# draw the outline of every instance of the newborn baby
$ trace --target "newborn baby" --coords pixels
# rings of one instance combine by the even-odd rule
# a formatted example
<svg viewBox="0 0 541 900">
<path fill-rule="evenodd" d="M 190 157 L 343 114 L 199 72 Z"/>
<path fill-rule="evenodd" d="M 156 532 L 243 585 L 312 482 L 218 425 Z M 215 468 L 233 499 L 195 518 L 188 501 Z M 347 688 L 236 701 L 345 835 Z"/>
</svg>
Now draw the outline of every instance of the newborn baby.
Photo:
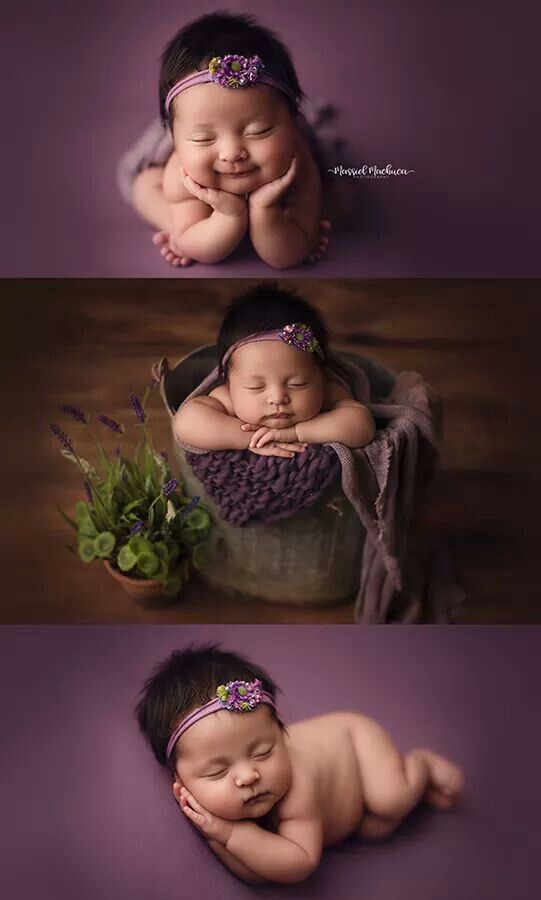
<svg viewBox="0 0 541 900">
<path fill-rule="evenodd" d="M 209 647 L 174 652 L 147 682 L 137 710 L 140 727 L 150 743 L 159 762 L 169 766 L 173 781 L 173 793 L 183 813 L 206 839 L 210 848 L 235 875 L 250 883 L 304 881 L 318 866 L 324 849 L 355 833 L 367 838 L 387 837 L 418 802 L 424 800 L 439 811 L 453 808 L 461 793 L 464 780 L 460 769 L 448 759 L 428 749 L 414 749 L 403 757 L 385 731 L 373 720 L 356 712 L 333 712 L 285 727 L 278 716 L 275 700 L 276 686 L 264 671 L 236 654 Z"/>
<path fill-rule="evenodd" d="M 375 431 L 373 418 L 368 408 L 354 399 L 345 384 L 326 368 L 328 345 L 326 328 L 318 312 L 307 301 L 272 284 L 260 285 L 232 303 L 223 320 L 217 342 L 220 361 L 219 371 L 223 382 L 205 395 L 187 400 L 176 412 L 173 428 L 178 439 L 185 444 L 206 450 L 247 449 L 256 454 L 289 457 L 302 452 L 308 444 L 339 442 L 353 448 L 363 447 L 373 439 Z"/>
<path fill-rule="evenodd" d="M 326 247 L 329 222 L 321 219 L 322 193 L 321 175 L 310 145 L 310 136 L 299 106 L 303 96 L 289 52 L 273 33 L 254 22 L 250 17 L 215 12 L 188 24 L 170 41 L 163 55 L 160 79 L 161 119 L 170 127 L 174 150 L 164 166 L 153 166 L 138 173 L 133 183 L 131 199 L 137 211 L 159 230 L 154 239 L 166 261 L 176 266 L 198 261 L 213 264 L 228 257 L 248 232 L 257 254 L 271 266 L 282 268 L 317 259 Z"/>
</svg>

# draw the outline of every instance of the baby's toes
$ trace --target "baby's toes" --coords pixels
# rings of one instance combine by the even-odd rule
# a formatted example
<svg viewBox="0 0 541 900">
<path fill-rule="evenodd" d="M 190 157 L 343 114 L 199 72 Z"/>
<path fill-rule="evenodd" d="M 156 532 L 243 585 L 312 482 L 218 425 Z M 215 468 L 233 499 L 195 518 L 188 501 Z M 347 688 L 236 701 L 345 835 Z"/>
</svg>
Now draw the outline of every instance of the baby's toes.
<svg viewBox="0 0 541 900">
<path fill-rule="evenodd" d="M 152 237 L 152 241 L 155 246 L 160 246 L 168 243 L 169 239 L 169 234 L 164 231 L 159 231 L 154 233 Z"/>
<path fill-rule="evenodd" d="M 426 791 L 424 799 L 432 807 L 440 811 L 446 811 L 452 809 L 456 804 L 458 797 L 458 795 L 449 796 L 436 788 L 431 788 Z"/>
<path fill-rule="evenodd" d="M 184 267 L 188 266 L 192 264 L 193 264 L 194 260 L 188 257 L 182 257 L 180 260 L 180 265 Z"/>
</svg>

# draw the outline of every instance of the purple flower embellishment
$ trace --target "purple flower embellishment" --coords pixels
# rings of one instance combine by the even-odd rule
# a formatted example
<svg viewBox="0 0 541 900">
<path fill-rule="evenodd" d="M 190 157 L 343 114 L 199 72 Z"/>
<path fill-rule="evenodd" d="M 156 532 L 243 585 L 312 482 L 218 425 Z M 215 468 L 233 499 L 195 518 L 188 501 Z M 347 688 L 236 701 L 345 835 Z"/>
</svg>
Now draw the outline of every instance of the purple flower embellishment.
<svg viewBox="0 0 541 900">
<path fill-rule="evenodd" d="M 216 695 L 220 702 L 222 707 L 232 711 L 243 712 L 251 711 L 261 703 L 261 690 L 262 684 L 260 680 L 256 679 L 252 682 L 248 682 L 240 680 L 230 682 L 217 688 Z"/>
<path fill-rule="evenodd" d="M 72 405 L 68 404 L 64 404 L 59 407 L 60 411 L 68 415 L 75 420 L 80 422 L 83 424 L 88 424 L 88 417 L 83 413 L 81 409 Z"/>
<path fill-rule="evenodd" d="M 136 417 L 142 425 L 146 420 L 146 416 L 143 408 L 141 403 L 139 399 L 135 394 L 131 394 L 129 399 Z"/>
<path fill-rule="evenodd" d="M 265 67 L 259 56 L 246 57 L 235 54 L 229 54 L 223 57 L 213 57 L 209 64 L 209 71 L 212 81 L 222 87 L 237 88 L 249 87 L 256 83 Z"/>
<path fill-rule="evenodd" d="M 321 352 L 320 345 L 310 326 L 303 323 L 294 323 L 285 326 L 279 334 L 279 339 L 293 347 L 300 350 L 311 353 L 318 351 Z"/>
<path fill-rule="evenodd" d="M 66 434 L 57 424 L 51 423 L 49 427 L 52 432 L 57 438 L 65 449 L 73 453 L 73 448 L 71 442 Z"/>
<path fill-rule="evenodd" d="M 172 478 L 164 484 L 162 490 L 163 495 L 168 499 L 176 490 L 178 487 L 180 482 L 176 478 Z"/>
<path fill-rule="evenodd" d="M 97 420 L 117 434 L 124 434 L 124 428 L 122 425 L 111 418 L 103 414 L 97 415 Z"/>
<path fill-rule="evenodd" d="M 84 481 L 84 488 L 87 499 L 89 503 L 93 503 L 93 495 L 92 488 L 89 482 L 88 481 Z"/>
<path fill-rule="evenodd" d="M 139 534 L 143 529 L 144 528 L 144 524 L 142 521 L 138 520 L 133 525 L 130 530 L 130 533 L 133 535 Z"/>
</svg>

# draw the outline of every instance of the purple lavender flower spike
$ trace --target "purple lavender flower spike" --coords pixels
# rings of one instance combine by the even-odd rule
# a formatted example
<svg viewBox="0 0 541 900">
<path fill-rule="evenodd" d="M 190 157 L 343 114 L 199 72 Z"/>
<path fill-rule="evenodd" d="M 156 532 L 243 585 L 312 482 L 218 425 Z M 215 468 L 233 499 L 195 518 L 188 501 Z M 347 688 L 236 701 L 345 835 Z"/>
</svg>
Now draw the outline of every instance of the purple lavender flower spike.
<svg viewBox="0 0 541 900">
<path fill-rule="evenodd" d="M 133 535 L 139 534 L 143 529 L 144 528 L 144 524 L 142 521 L 138 520 L 133 525 L 130 530 L 130 533 Z"/>
<path fill-rule="evenodd" d="M 160 455 L 163 460 L 166 464 L 169 462 L 168 454 L 166 450 L 162 450 L 160 453 Z"/>
<path fill-rule="evenodd" d="M 163 485 L 162 492 L 164 496 L 168 499 L 176 490 L 180 483 L 176 478 L 172 478 Z"/>
<path fill-rule="evenodd" d="M 132 406 L 134 412 L 139 422 L 143 425 L 146 420 L 146 416 L 143 408 L 141 403 L 139 399 L 135 394 L 131 394 L 129 399 Z"/>
<path fill-rule="evenodd" d="M 97 420 L 117 434 L 124 434 L 124 429 L 122 425 L 111 418 L 103 414 L 97 415 Z"/>
<path fill-rule="evenodd" d="M 200 500 L 200 496 L 194 496 L 187 505 L 183 507 L 181 511 L 181 515 L 185 516 L 189 514 L 196 507 Z"/>
<path fill-rule="evenodd" d="M 88 424 L 88 417 L 83 413 L 81 409 L 72 405 L 68 404 L 64 404 L 59 407 L 60 411 L 68 415 L 75 420 L 80 422 L 83 424 Z"/>
<path fill-rule="evenodd" d="M 71 442 L 66 434 L 57 424 L 51 423 L 49 427 L 52 432 L 57 438 L 65 449 L 72 453 L 74 452 Z"/>
<path fill-rule="evenodd" d="M 84 488 L 87 499 L 89 503 L 93 503 L 93 495 L 92 488 L 89 482 L 88 481 L 84 481 Z"/>
</svg>

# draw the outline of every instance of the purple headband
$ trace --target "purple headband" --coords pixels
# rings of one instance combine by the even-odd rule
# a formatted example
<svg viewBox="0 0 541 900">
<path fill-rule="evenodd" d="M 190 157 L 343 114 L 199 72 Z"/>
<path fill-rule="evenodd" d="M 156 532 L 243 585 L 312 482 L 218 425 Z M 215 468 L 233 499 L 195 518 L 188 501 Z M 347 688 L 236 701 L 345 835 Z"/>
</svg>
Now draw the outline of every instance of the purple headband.
<svg viewBox="0 0 541 900">
<path fill-rule="evenodd" d="M 322 349 L 310 326 L 303 323 L 292 323 L 282 328 L 267 332 L 255 333 L 234 343 L 225 353 L 222 360 L 222 368 L 234 352 L 240 347 L 248 343 L 260 341 L 270 341 L 279 340 L 299 350 L 310 353 L 315 353 L 324 361 L 324 355 Z"/>
<path fill-rule="evenodd" d="M 168 114 L 172 102 L 181 92 L 193 86 L 204 83 L 213 82 L 223 87 L 230 88 L 246 88 L 259 84 L 266 84 L 280 91 L 297 106 L 298 98 L 294 93 L 282 80 L 264 72 L 265 67 L 261 59 L 256 55 L 248 58 L 241 55 L 229 54 L 223 57 L 213 57 L 209 64 L 209 68 L 186 77 L 173 86 L 168 92 L 165 102 L 165 109 Z"/>
<path fill-rule="evenodd" d="M 208 702 L 195 710 L 178 725 L 171 736 L 167 745 L 166 752 L 167 759 L 171 758 L 176 744 L 183 733 L 196 722 L 209 715 L 224 709 L 241 713 L 250 712 L 263 703 L 276 709 L 275 701 L 270 693 L 261 689 L 261 680 L 255 679 L 252 683 L 240 680 L 229 682 L 216 688 L 216 698 Z"/>
</svg>

